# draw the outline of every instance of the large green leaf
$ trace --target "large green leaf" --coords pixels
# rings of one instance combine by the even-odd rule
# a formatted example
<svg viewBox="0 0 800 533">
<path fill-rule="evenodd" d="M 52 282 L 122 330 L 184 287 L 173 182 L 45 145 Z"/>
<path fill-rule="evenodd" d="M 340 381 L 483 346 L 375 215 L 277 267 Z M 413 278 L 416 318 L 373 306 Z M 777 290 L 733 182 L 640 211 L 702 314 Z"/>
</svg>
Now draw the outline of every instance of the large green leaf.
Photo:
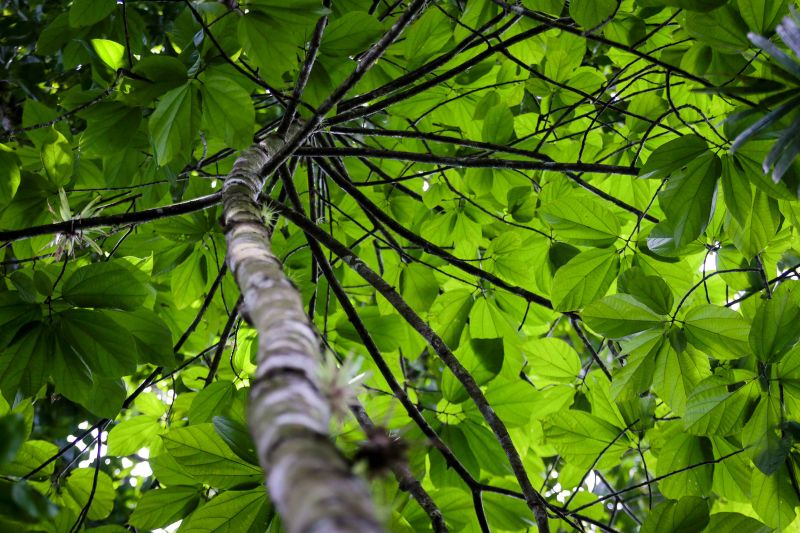
<svg viewBox="0 0 800 533">
<path fill-rule="evenodd" d="M 650 179 L 664 179 L 684 167 L 699 157 L 707 153 L 708 147 L 706 141 L 695 135 L 684 135 L 659 146 L 650 156 L 642 168 L 639 177 Z"/>
<path fill-rule="evenodd" d="M 573 465 L 583 468 L 591 468 L 602 452 L 602 460 L 599 464 L 615 464 L 620 455 L 628 448 L 627 437 L 623 434 L 623 430 L 598 417 L 583 411 L 567 410 L 552 415 L 545 421 L 544 426 L 546 441 L 551 445 Z"/>
<path fill-rule="evenodd" d="M 68 302 L 78 307 L 115 308 L 129 310 L 134 310 L 143 303 L 147 295 L 146 287 L 125 267 L 113 262 L 104 262 L 100 263 L 91 263 L 74 271 L 66 278 L 62 287 L 62 297 Z"/>
<path fill-rule="evenodd" d="M 88 504 L 87 518 L 91 520 L 99 520 L 105 518 L 113 511 L 115 494 L 111 477 L 105 471 L 96 472 L 94 468 L 80 468 L 73 471 L 66 480 L 66 489 L 63 497 L 69 507 L 78 512 Z"/>
<path fill-rule="evenodd" d="M 642 525 L 641 533 L 675 533 L 679 532 L 696 533 L 702 532 L 709 522 L 709 508 L 707 503 L 701 498 L 693 496 L 686 496 L 677 501 L 667 501 L 654 508 Z"/>
<path fill-rule="evenodd" d="M 116 7 L 116 2 L 113 0 L 74 0 L 69 11 L 69 25 L 75 27 L 79 27 L 90 26 L 102 20 L 112 13 Z"/>
<path fill-rule="evenodd" d="M 60 132 L 53 129 L 50 133 L 50 139 L 41 147 L 41 160 L 44 167 L 45 174 L 50 182 L 56 186 L 63 186 L 67 184 L 72 176 L 74 158 L 70 144 L 66 137 Z"/>
<path fill-rule="evenodd" d="M 186 152 L 191 148 L 197 132 L 198 120 L 200 115 L 197 103 L 196 89 L 194 83 L 190 82 L 169 91 L 161 97 L 154 111 L 149 119 L 149 127 L 151 142 L 158 164 L 162 166 L 167 164 L 177 158 L 186 159 Z"/>
<path fill-rule="evenodd" d="M 243 491 L 226 491 L 221 493 L 202 505 L 191 514 L 181 526 L 180 531 L 184 533 L 253 533 L 266 530 L 273 511 L 267 503 L 266 495 L 263 488 Z"/>
<path fill-rule="evenodd" d="M 752 472 L 752 502 L 753 508 L 766 525 L 779 530 L 783 530 L 795 519 L 796 513 L 795 509 L 800 503 L 790 480 L 790 474 L 785 466 L 781 466 L 777 471 L 770 475 L 765 475 L 755 467 Z"/>
<path fill-rule="evenodd" d="M 234 81 L 219 74 L 206 76 L 199 88 L 202 100 L 202 116 L 201 127 L 210 135 L 224 140 L 226 144 L 235 148 L 244 148 L 252 142 L 253 131 L 255 122 L 255 111 L 248 92 Z"/>
<path fill-rule="evenodd" d="M 146 491 L 128 520 L 133 526 L 143 529 L 153 529 L 166 527 L 186 517 L 198 504 L 200 500 L 200 495 L 196 487 L 176 486 Z"/>
<path fill-rule="evenodd" d="M 712 376 L 701 382 L 693 389 L 688 399 L 683 422 L 685 430 L 694 435 L 716 435 L 725 436 L 738 432 L 741 428 L 745 415 L 748 399 L 747 393 L 750 387 L 745 385 L 731 391 L 730 386 L 726 381 L 716 376 Z"/>
<path fill-rule="evenodd" d="M 377 19 L 365 12 L 355 11 L 346 14 L 332 21 L 326 31 L 320 46 L 321 53 L 332 57 L 349 56 L 361 52 L 367 48 L 383 34 L 383 27 Z"/>
<path fill-rule="evenodd" d="M 586 28 L 592 28 L 605 20 L 615 13 L 617 9 L 617 3 L 613 0 L 572 0 L 569 5 L 570 16 L 580 25 Z"/>
<path fill-rule="evenodd" d="M 668 180 L 667 185 L 659 195 L 659 203 L 667 218 L 655 226 L 651 231 L 647 239 L 648 248 L 656 253 L 664 255 L 675 255 L 702 234 L 709 222 L 714 203 L 717 179 L 721 171 L 720 158 L 709 153 L 691 161 L 684 170 L 673 173 Z"/>
<path fill-rule="evenodd" d="M 590 249 L 575 256 L 563 266 L 557 270 L 552 285 L 551 298 L 555 309 L 561 311 L 568 311 L 580 309 L 600 298 L 604 295 L 615 279 L 619 270 L 619 255 L 615 249 L 611 248 L 603 249 Z"/>
<path fill-rule="evenodd" d="M 751 353 L 747 339 L 750 332 L 750 326 L 739 313 L 728 308 L 714 305 L 701 305 L 690 310 L 684 318 L 684 328 L 688 341 L 699 349 L 718 359 L 737 359 Z"/>
<path fill-rule="evenodd" d="M 76 309 L 62 312 L 59 317 L 58 330 L 59 337 L 65 342 L 69 350 L 85 362 L 92 371 L 106 377 L 119 377 L 132 374 L 136 369 L 137 356 L 133 338 L 130 333 L 123 329 L 112 319 L 101 311 Z"/>
<path fill-rule="evenodd" d="M 612 212 L 598 201 L 591 199 L 579 202 L 574 201 L 578 198 L 569 197 L 552 201 L 543 205 L 539 210 L 543 220 L 549 224 L 561 238 L 571 243 L 601 247 L 611 245 L 618 237 L 620 230 L 619 222 Z"/>
<path fill-rule="evenodd" d="M 678 499 L 688 496 L 702 497 L 710 490 L 712 482 L 713 465 L 706 464 L 677 473 L 687 467 L 696 465 L 713 460 L 713 456 L 711 446 L 707 439 L 681 434 L 674 434 L 667 441 L 659 453 L 656 471 L 658 477 L 670 475 L 658 482 L 659 490 L 670 499 Z"/>
<path fill-rule="evenodd" d="M 789 287 L 783 286 L 775 293 L 771 299 L 766 299 L 761 302 L 753 318 L 752 327 L 749 334 L 749 344 L 758 359 L 764 362 L 777 362 L 800 338 L 800 307 L 795 285 Z"/>
<path fill-rule="evenodd" d="M 615 294 L 604 298 L 588 306 L 581 314 L 586 323 L 594 330 L 603 335 L 612 338 L 620 338 L 659 326 L 666 318 L 656 313 L 630 295 L 622 294 Z"/>
<path fill-rule="evenodd" d="M 242 483 L 257 481 L 262 474 L 261 469 L 245 462 L 232 452 L 222 439 L 217 435 L 211 424 L 200 424 L 181 428 L 173 429 L 162 436 L 165 449 L 186 472 L 198 481 L 206 483 L 219 488 L 230 488 Z"/>
<path fill-rule="evenodd" d="M 563 340 L 555 338 L 530 339 L 521 347 L 528 361 L 525 371 L 539 387 L 553 383 L 572 383 L 581 370 L 581 362 L 577 352 Z"/>
<path fill-rule="evenodd" d="M 113 427 L 109 433 L 108 440 L 108 454 L 114 456 L 126 456 L 138 453 L 141 448 L 149 448 L 154 442 L 155 437 L 163 432 L 161 425 L 156 417 L 145 415 L 140 415 L 121 422 Z"/>
</svg>

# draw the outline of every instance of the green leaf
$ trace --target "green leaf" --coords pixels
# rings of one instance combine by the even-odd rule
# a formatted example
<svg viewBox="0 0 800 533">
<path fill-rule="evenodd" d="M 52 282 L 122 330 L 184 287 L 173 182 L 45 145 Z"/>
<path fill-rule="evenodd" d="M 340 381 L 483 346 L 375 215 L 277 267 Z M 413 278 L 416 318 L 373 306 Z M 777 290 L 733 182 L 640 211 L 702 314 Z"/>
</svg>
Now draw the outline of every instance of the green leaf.
<svg viewBox="0 0 800 533">
<path fill-rule="evenodd" d="M 689 35 L 707 44 L 717 50 L 728 53 L 741 52 L 749 47 L 747 39 L 747 26 L 731 2 L 708 13 L 695 13 L 687 14 L 684 22 L 684 26 Z M 721 0 L 716 0 L 716 4 L 722 4 Z"/>
<path fill-rule="evenodd" d="M 486 113 L 482 130 L 482 138 L 484 142 L 499 144 L 504 144 L 513 138 L 514 132 L 514 118 L 510 110 L 507 105 L 501 103 L 490 108 Z"/>
<path fill-rule="evenodd" d="M 571 17 L 581 26 L 588 29 L 593 28 L 613 15 L 617 9 L 617 2 L 614 0 L 571 0 L 569 6 L 569 12 Z"/>
<path fill-rule="evenodd" d="M 528 364 L 525 368 L 526 373 L 539 388 L 554 383 L 573 383 L 581 371 L 581 363 L 578 353 L 571 346 L 561 339 L 549 337 L 548 338 L 534 339 L 529 340 L 522 345 L 522 349 L 527 359 Z"/>
<path fill-rule="evenodd" d="M 135 342 L 134 346 L 140 363 L 150 363 L 160 366 L 169 367 L 175 364 L 175 357 L 172 344 L 172 335 L 166 323 L 153 312 L 144 308 L 129 312 L 111 310 L 105 311 L 106 315 L 116 322 L 119 328 L 124 329 L 131 334 Z"/>
<path fill-rule="evenodd" d="M 615 464 L 620 456 L 628 447 L 627 438 L 622 433 L 622 429 L 616 427 L 596 416 L 585 412 L 570 409 L 556 413 L 545 420 L 544 425 L 546 442 L 551 445 L 572 464 L 581 468 L 589 468 L 593 466 L 598 456 L 602 453 L 602 458 L 598 465 Z"/>
<path fill-rule="evenodd" d="M 79 468 L 71 472 L 66 481 L 65 499 L 73 510 L 79 511 L 89 504 L 87 516 L 88 520 L 101 520 L 109 516 L 113 509 L 116 492 L 115 492 L 112 480 L 106 472 L 102 471 L 96 472 L 96 468 Z"/>
<path fill-rule="evenodd" d="M 782 415 L 779 399 L 772 395 L 762 394 L 754 410 L 742 432 L 742 446 L 746 448 L 748 456 L 752 459 L 753 464 L 766 475 L 771 475 L 784 464 L 792 446 L 791 436 L 782 431 L 780 425 Z M 779 431 L 784 434 L 779 436 Z"/>
<path fill-rule="evenodd" d="M 120 377 L 132 374 L 136 371 L 137 355 L 133 348 L 134 342 L 130 334 L 118 326 L 118 324 L 101 311 L 75 309 L 61 313 L 58 332 L 60 337 L 74 353 L 84 361 L 92 371 L 106 377 Z"/>
<path fill-rule="evenodd" d="M 244 461 L 234 454 L 221 438 L 216 433 L 211 424 L 200 424 L 181 428 L 173 429 L 162 437 L 166 449 L 179 465 L 190 475 L 198 481 L 206 483 L 218 488 L 230 488 L 242 483 L 257 481 L 262 475 L 261 469 Z"/>
<path fill-rule="evenodd" d="M 707 152 L 708 148 L 706 141 L 695 135 L 690 134 L 679 137 L 660 146 L 652 153 L 640 171 L 639 178 L 648 179 L 662 179 L 681 169 Z"/>
<path fill-rule="evenodd" d="M 611 248 L 604 249 L 591 249 L 580 253 L 556 271 L 552 284 L 551 297 L 555 311 L 568 311 L 580 309 L 593 302 L 603 296 L 616 278 L 619 271 L 619 255 L 615 249 Z"/>
<path fill-rule="evenodd" d="M 28 440 L 23 443 L 18 450 L 16 456 L 12 462 L 0 465 L 0 474 L 20 477 L 25 476 L 40 466 L 51 457 L 58 452 L 58 447 L 50 442 L 39 440 Z M 33 480 L 45 479 L 54 473 L 54 463 L 49 463 L 32 477 Z"/>
<path fill-rule="evenodd" d="M 181 526 L 181 533 L 253 533 L 267 529 L 272 512 L 267 503 L 267 499 L 264 487 L 251 490 L 243 491 L 226 491 L 221 493 L 202 505 L 192 513 Z"/>
<path fill-rule="evenodd" d="M 779 531 L 783 530 L 795 519 L 796 513 L 795 509 L 800 503 L 790 481 L 790 475 L 785 465 L 781 466 L 777 471 L 768 476 L 764 474 L 757 468 L 753 468 L 751 481 L 752 493 L 752 505 L 757 514 L 766 525 Z"/>
<path fill-rule="evenodd" d="M 704 530 L 709 521 L 709 506 L 703 498 L 692 496 L 682 497 L 679 501 L 667 501 L 657 506 L 650 512 L 642 525 L 641 533 L 665 533 L 669 532 L 676 533 L 698 533 Z"/>
<path fill-rule="evenodd" d="M 771 299 L 762 300 L 755 314 L 749 334 L 749 344 L 758 359 L 763 362 L 772 363 L 779 361 L 784 354 L 800 339 L 800 308 L 796 291 L 796 286 L 789 287 L 782 285 Z"/>
<path fill-rule="evenodd" d="M 22 332 L 11 346 L 0 352 L 0 390 L 6 398 L 13 400 L 18 390 L 25 396 L 31 396 L 35 394 L 45 381 L 47 374 L 47 354 L 51 353 L 52 339 L 47 330 L 41 323 L 34 322 Z"/>
<path fill-rule="evenodd" d="M 684 170 L 674 173 L 669 179 L 665 188 L 659 195 L 659 203 L 667 218 L 655 226 L 651 231 L 647 239 L 648 248 L 655 253 L 665 255 L 674 255 L 682 250 L 690 243 L 698 238 L 708 225 L 714 203 L 717 179 L 721 171 L 720 159 L 714 155 L 708 154 L 689 163 Z"/>
<path fill-rule="evenodd" d="M 380 38 L 383 33 L 383 28 L 380 22 L 374 17 L 365 12 L 353 11 L 331 21 L 324 34 L 320 48 L 322 54 L 333 57 L 351 56 L 363 51 Z"/>
<path fill-rule="evenodd" d="M 780 20 L 787 12 L 788 0 L 736 0 L 739 13 L 747 25 L 750 31 L 760 34 L 767 34 L 773 31 Z"/>
<path fill-rule="evenodd" d="M 713 435 L 726 436 L 740 431 L 743 421 L 748 401 L 747 391 L 751 388 L 745 384 L 730 392 L 728 382 L 717 376 L 712 376 L 699 383 L 692 391 L 688 399 L 683 421 L 684 429 L 689 433 L 695 435 Z"/>
<path fill-rule="evenodd" d="M 259 74 L 271 83 L 280 80 L 283 73 L 295 66 L 298 51 L 291 32 L 289 28 L 280 24 L 258 12 L 250 12 L 239 18 L 238 27 L 238 37 L 245 52 L 259 70 Z"/>
<path fill-rule="evenodd" d="M 631 338 L 631 340 L 623 345 L 624 352 L 629 354 L 625 366 L 615 369 L 609 392 L 613 400 L 629 400 L 638 399 L 643 392 L 649 389 L 652 383 L 655 370 L 655 363 L 659 353 L 665 341 L 663 333 L 657 330 L 649 330 Z"/>
<path fill-rule="evenodd" d="M 725 360 L 741 358 L 751 353 L 748 341 L 750 326 L 739 313 L 728 308 L 714 305 L 701 305 L 691 309 L 686 315 L 683 322 L 688 341 L 699 349 L 718 359 Z"/>
<path fill-rule="evenodd" d="M 102 62 L 115 71 L 124 66 L 125 47 L 123 45 L 111 40 L 103 39 L 92 39 L 91 42 L 93 48 Z"/>
<path fill-rule="evenodd" d="M 255 111 L 249 94 L 239 84 L 224 76 L 218 74 L 206 77 L 201 86 L 202 107 L 203 108 L 201 126 L 208 135 L 222 139 L 228 145 L 239 150 L 251 144 L 255 122 Z"/>
<path fill-rule="evenodd" d="M 165 488 L 146 491 L 129 518 L 130 524 L 140 529 L 148 530 L 166 527 L 184 518 L 196 508 L 200 500 L 200 495 L 196 487 L 175 486 Z"/>
<path fill-rule="evenodd" d="M 667 314 L 671 311 L 673 303 L 673 294 L 667 282 L 662 277 L 646 275 L 642 269 L 635 267 L 624 272 L 617 280 L 617 290 L 621 293 L 629 294 L 648 307 L 660 314 Z"/>
<path fill-rule="evenodd" d="M 581 314 L 584 321 L 595 331 L 609 338 L 621 338 L 639 332 L 656 327 L 667 318 L 656 313 L 630 295 L 622 294 L 614 294 L 597 301 L 585 308 Z"/>
<path fill-rule="evenodd" d="M 181 159 L 186 159 L 186 154 L 190 149 L 197 133 L 198 111 L 196 92 L 193 83 L 189 82 L 180 87 L 169 91 L 162 96 L 149 119 L 149 129 L 153 148 L 159 165 L 164 166 L 180 155 Z"/>
<path fill-rule="evenodd" d="M 133 310 L 139 307 L 144 301 L 147 295 L 146 289 L 127 268 L 113 262 L 104 262 L 100 263 L 91 263 L 76 270 L 67 277 L 62 288 L 62 297 L 71 304 L 80 307 L 105 308 L 115 308 L 129 310 Z"/>
<path fill-rule="evenodd" d="M 710 532 L 721 531 L 734 531 L 738 533 L 771 533 L 772 529 L 760 522 L 754 518 L 733 512 L 721 512 L 711 515 L 706 531 Z"/>
<path fill-rule="evenodd" d="M 41 158 L 47 178 L 54 186 L 59 187 L 66 185 L 72 176 L 73 172 L 73 156 L 70 144 L 66 137 L 56 130 L 51 130 L 51 140 L 42 145 L 41 152 Z"/>
<path fill-rule="evenodd" d="M 406 302 L 419 312 L 423 312 L 428 310 L 438 295 L 439 289 L 439 285 L 433 272 L 418 263 L 412 263 L 404 265 L 400 273 L 400 292 Z"/>
<path fill-rule="evenodd" d="M 759 190 L 755 190 L 752 199 L 752 205 L 746 210 L 745 219 L 739 220 L 731 217 L 727 229 L 736 247 L 748 261 L 758 254 L 765 250 L 770 240 L 775 237 L 779 227 L 781 219 L 777 201 Z"/>
<path fill-rule="evenodd" d="M 258 458 L 255 449 L 255 445 L 247 427 L 235 420 L 221 416 L 214 416 L 212 422 L 217 433 L 237 456 L 248 463 L 255 465 L 259 464 Z"/>
<path fill-rule="evenodd" d="M 17 157 L 12 153 L 7 152 L 5 146 L 0 143 L 0 211 L 8 205 L 15 195 L 20 185 L 21 175 Z"/>
<path fill-rule="evenodd" d="M 672 434 L 659 453 L 656 469 L 656 475 L 661 477 L 694 465 L 713 460 L 713 455 L 711 446 L 707 439 L 681 434 Z M 658 482 L 659 490 L 667 497 L 671 499 L 679 499 L 685 496 L 704 496 L 710 491 L 712 482 L 713 464 L 706 464 L 667 477 Z"/>
<path fill-rule="evenodd" d="M 474 302 L 471 291 L 460 289 L 446 292 L 439 296 L 433 304 L 430 311 L 434 324 L 438 326 L 436 330 L 446 345 L 452 349 L 456 349 L 460 343 L 461 335 L 468 318 Z"/>
<path fill-rule="evenodd" d="M 132 133 L 137 131 L 142 118 L 141 110 L 135 107 L 130 107 L 118 102 L 101 102 L 85 111 L 83 115 L 87 121 L 87 126 L 80 138 L 80 148 L 85 153 L 103 156 L 111 152 L 123 149 L 129 145 L 133 139 Z"/>
<path fill-rule="evenodd" d="M 195 252 L 190 255 L 172 271 L 170 282 L 171 292 L 175 305 L 179 310 L 189 306 L 201 297 L 206 282 L 204 277 L 205 265 L 205 258 L 200 252 Z"/>
<path fill-rule="evenodd" d="M 138 453 L 141 448 L 150 448 L 154 442 L 156 436 L 162 433 L 162 427 L 157 418 L 149 415 L 140 415 L 121 422 L 114 426 L 109 433 L 108 440 L 108 454 L 112 456 L 128 456 Z"/>
<path fill-rule="evenodd" d="M 0 433 L 5 436 L 3 440 L 0 444 L 0 465 L 6 464 L 13 461 L 25 439 L 26 427 L 24 417 L 19 414 L 8 414 L 0 418 Z"/>
<path fill-rule="evenodd" d="M 235 397 L 236 389 L 232 383 L 228 381 L 219 381 L 211 384 L 202 390 L 195 396 L 189 411 L 189 419 L 191 424 L 197 424 L 212 421 L 212 417 L 217 414 L 225 414 Z"/>
<path fill-rule="evenodd" d="M 684 414 L 688 397 L 691 392 L 702 380 L 711 375 L 709 360 L 707 356 L 688 346 L 680 353 L 673 348 L 670 342 L 664 342 L 657 356 L 655 373 L 653 377 L 653 388 L 676 415 L 680 416 Z"/>
<path fill-rule="evenodd" d="M 36 521 L 51 520 L 56 517 L 58 511 L 58 507 L 48 500 L 46 496 L 34 488 L 32 484 L 24 480 L 14 483 L 10 488 L 10 499 L 8 494 L 1 494 L 0 501 L 7 504 L 9 499 L 17 509 L 15 514 L 27 521 Z M 5 492 L 6 481 L 0 487 L 0 491 Z"/>
<path fill-rule="evenodd" d="M 499 416 L 509 428 L 520 427 L 527 427 L 530 422 L 532 414 L 528 407 L 536 396 L 536 391 L 528 384 L 521 380 L 509 381 L 503 381 L 495 378 L 489 385 L 485 395 Z"/>
<path fill-rule="evenodd" d="M 102 20 L 112 13 L 116 7 L 116 0 L 73 0 L 72 4 L 69 10 L 69 25 L 73 27 L 83 27 L 90 26 Z"/>
<path fill-rule="evenodd" d="M 98 376 L 91 376 L 92 382 L 89 388 L 78 379 L 70 382 L 69 378 L 64 379 L 64 371 L 59 378 L 53 369 L 53 379 L 60 393 L 83 406 L 90 412 L 98 416 L 112 419 L 117 416 L 127 396 L 127 392 L 123 380 Z"/>
<path fill-rule="evenodd" d="M 543 220 L 552 227 L 560 238 L 574 244 L 601 247 L 609 246 L 617 240 L 620 230 L 619 222 L 612 212 L 601 203 L 592 199 L 578 202 L 576 198 L 572 198 L 568 197 L 546 203 L 539 210 Z"/>
</svg>

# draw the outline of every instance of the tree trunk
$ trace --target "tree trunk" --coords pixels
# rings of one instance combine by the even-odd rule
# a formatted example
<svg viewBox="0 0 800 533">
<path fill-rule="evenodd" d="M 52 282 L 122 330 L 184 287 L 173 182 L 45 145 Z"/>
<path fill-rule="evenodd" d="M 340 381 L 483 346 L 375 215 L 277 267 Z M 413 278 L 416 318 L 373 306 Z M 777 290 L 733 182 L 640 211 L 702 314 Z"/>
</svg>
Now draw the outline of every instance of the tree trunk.
<svg viewBox="0 0 800 533">
<path fill-rule="evenodd" d="M 330 405 L 318 386 L 317 369 L 321 359 L 319 340 L 304 310 L 300 294 L 284 274 L 279 261 L 272 252 L 270 240 L 272 227 L 265 224 L 257 200 L 265 179 L 257 174 L 281 144 L 281 140 L 271 138 L 261 144 L 253 146 L 240 155 L 223 187 L 223 221 L 228 246 L 227 261 L 242 293 L 242 314 L 260 335 L 256 375 L 252 381 L 248 418 L 260 462 L 265 471 L 269 495 L 289 533 L 379 532 L 383 530 L 376 517 L 366 483 L 354 474 L 329 437 Z"/>
</svg>

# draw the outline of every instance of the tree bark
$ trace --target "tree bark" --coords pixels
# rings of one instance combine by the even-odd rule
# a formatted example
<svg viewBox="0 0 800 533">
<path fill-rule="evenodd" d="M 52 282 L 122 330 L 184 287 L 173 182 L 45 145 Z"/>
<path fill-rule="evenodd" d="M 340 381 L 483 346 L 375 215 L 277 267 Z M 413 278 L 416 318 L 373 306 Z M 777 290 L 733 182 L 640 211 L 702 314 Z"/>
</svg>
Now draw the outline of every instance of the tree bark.
<svg viewBox="0 0 800 533">
<path fill-rule="evenodd" d="M 265 223 L 257 199 L 264 183 L 264 177 L 258 175 L 258 169 L 264 168 L 283 141 L 271 138 L 242 152 L 225 182 L 222 193 L 224 208 L 222 220 L 228 244 L 227 262 L 240 288 L 242 296 L 242 316 L 259 331 L 259 345 L 256 375 L 252 380 L 248 417 L 260 462 L 265 471 L 268 492 L 289 533 L 370 533 L 384 531 L 376 517 L 366 483 L 354 474 L 331 440 L 329 434 L 330 405 L 318 386 L 317 370 L 321 357 L 319 340 L 305 312 L 299 293 L 283 272 L 279 261 L 272 252 L 270 240 L 272 228 Z"/>
</svg>

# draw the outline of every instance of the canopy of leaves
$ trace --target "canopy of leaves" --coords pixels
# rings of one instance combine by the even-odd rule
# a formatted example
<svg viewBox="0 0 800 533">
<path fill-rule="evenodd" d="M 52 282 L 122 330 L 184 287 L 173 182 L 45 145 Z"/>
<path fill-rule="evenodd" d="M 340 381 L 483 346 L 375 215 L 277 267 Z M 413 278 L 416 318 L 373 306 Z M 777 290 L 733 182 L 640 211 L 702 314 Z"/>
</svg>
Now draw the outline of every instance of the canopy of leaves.
<svg viewBox="0 0 800 533">
<path fill-rule="evenodd" d="M 275 221 L 272 244 L 303 299 L 328 352 L 319 374 L 341 419 L 333 429 L 337 444 L 359 472 L 375 464 L 362 460 L 369 419 L 405 441 L 405 462 L 422 491 L 405 492 L 392 476 L 369 477 L 390 531 L 430 531 L 433 504 L 451 531 L 523 531 L 537 526 L 525 499 L 538 492 L 547 504 L 551 531 L 797 531 L 800 526 L 800 288 L 800 184 L 798 99 L 800 38 L 791 0 L 333 0 L 118 0 L 4 0 L 0 11 L 0 531 L 161 531 L 283 531 L 269 500 L 248 429 L 246 401 L 254 370 L 257 335 L 235 308 L 240 292 L 224 266 L 226 250 L 219 191 L 239 150 L 270 135 L 286 136 L 292 124 L 320 121 L 318 129 L 291 153 L 263 193 L 265 218 Z M 357 399 L 358 420 L 340 403 Z"/>
</svg>

